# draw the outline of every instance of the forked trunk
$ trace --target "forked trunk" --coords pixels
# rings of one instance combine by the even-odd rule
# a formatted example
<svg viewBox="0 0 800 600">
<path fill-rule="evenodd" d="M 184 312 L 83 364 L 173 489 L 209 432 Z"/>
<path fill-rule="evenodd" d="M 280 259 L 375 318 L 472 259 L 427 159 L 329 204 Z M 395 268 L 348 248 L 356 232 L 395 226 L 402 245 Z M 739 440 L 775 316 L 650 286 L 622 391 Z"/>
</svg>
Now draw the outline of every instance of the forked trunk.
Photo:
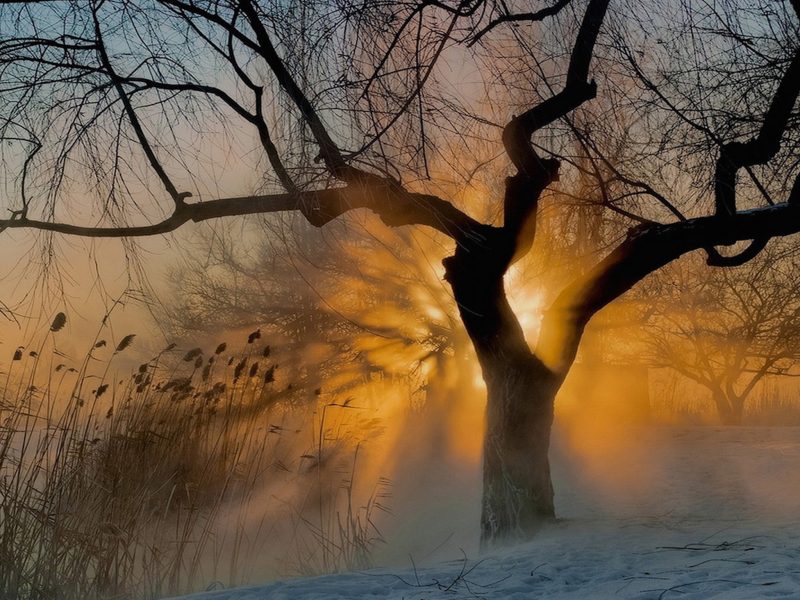
<svg viewBox="0 0 800 600">
<path fill-rule="evenodd" d="M 548 456 L 554 399 L 560 381 L 529 349 L 521 328 L 506 299 L 503 284 L 504 263 L 491 261 L 497 256 L 459 250 L 454 257 L 446 260 L 447 278 L 453 288 L 463 322 L 475 348 L 488 391 L 484 445 L 484 471 L 481 528 L 481 545 L 485 548 L 498 543 L 511 542 L 530 538 L 543 524 L 554 519 L 553 491 Z"/>
<path fill-rule="evenodd" d="M 721 423 L 727 426 L 742 425 L 744 402 L 744 398 L 736 396 L 732 396 L 716 389 L 713 393 L 713 397 Z"/>
</svg>

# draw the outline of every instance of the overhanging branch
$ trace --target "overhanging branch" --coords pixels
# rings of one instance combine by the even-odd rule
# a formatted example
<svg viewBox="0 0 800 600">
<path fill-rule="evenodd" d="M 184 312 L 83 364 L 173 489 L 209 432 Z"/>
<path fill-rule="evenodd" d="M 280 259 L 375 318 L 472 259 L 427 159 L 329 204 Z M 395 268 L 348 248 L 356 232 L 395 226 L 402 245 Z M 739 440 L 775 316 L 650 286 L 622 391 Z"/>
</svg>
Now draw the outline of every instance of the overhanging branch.
<svg viewBox="0 0 800 600">
<path fill-rule="evenodd" d="M 791 235 L 800 232 L 800 206 L 795 204 L 794 191 L 787 203 L 739 212 L 725 220 L 711 215 L 665 225 L 655 225 L 634 229 L 627 239 L 585 275 L 566 288 L 557 298 L 545 315 L 536 352 L 549 367 L 564 375 L 574 359 L 583 330 L 593 315 L 651 273 L 689 252 L 711 246 L 743 241 Z M 794 187 L 800 194 L 800 186 Z"/>
<path fill-rule="evenodd" d="M 381 186 L 366 186 L 356 185 L 315 191 L 225 198 L 180 206 L 167 218 L 156 223 L 137 226 L 87 226 L 30 219 L 18 216 L 0 221 L 0 231 L 7 229 L 33 229 L 71 235 L 100 238 L 141 237 L 168 233 L 191 221 L 198 222 L 225 217 L 293 211 L 300 211 L 313 225 L 320 227 L 351 210 L 363 208 L 373 211 L 389 226 L 422 225 L 431 227 L 450 237 L 460 244 L 478 243 L 486 227 L 447 201 L 432 195 L 409 192 L 388 184 Z"/>
<path fill-rule="evenodd" d="M 733 142 L 722 145 L 715 169 L 715 211 L 718 218 L 726 219 L 736 213 L 736 176 L 739 169 L 767 163 L 778 153 L 783 135 L 800 91 L 800 48 L 795 54 L 780 83 L 773 97 L 757 136 L 746 142 Z M 738 255 L 727 257 L 722 255 L 711 245 L 707 246 L 708 264 L 714 266 L 739 266 L 754 258 L 768 243 L 769 237 L 755 238 L 750 245 Z"/>
</svg>

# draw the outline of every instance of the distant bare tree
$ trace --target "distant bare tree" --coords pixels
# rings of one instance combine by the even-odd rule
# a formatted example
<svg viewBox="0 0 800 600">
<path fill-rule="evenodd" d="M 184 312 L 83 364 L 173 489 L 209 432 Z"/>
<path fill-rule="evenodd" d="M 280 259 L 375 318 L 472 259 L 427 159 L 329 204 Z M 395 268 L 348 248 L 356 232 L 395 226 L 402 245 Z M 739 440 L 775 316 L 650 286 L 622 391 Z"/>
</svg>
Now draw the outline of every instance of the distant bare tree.
<svg viewBox="0 0 800 600">
<path fill-rule="evenodd" d="M 53 234 L 127 238 L 168 233 L 190 222 L 244 214 L 297 211 L 318 228 L 357 209 L 370 209 L 389 227 L 422 226 L 435 230 L 455 251 L 443 262 L 463 323 L 477 354 L 487 387 L 482 534 L 484 543 L 527 537 L 555 516 L 548 453 L 554 398 L 576 356 L 583 331 L 594 314 L 653 272 L 692 251 L 704 251 L 714 267 L 740 265 L 757 255 L 771 238 L 800 232 L 800 180 L 797 163 L 800 66 L 799 0 L 654 3 L 564 0 L 546 4 L 481 0 L 341 1 L 271 0 L 102 0 L 84 3 L 22 2 L 0 6 L 0 126 L 9 214 L 0 228 L 40 230 L 46 244 Z M 557 186 L 568 190 L 581 170 L 593 180 L 602 207 L 632 227 L 623 238 L 607 240 L 608 254 L 563 288 L 547 311 L 533 351 L 506 298 L 504 275 L 533 245 L 539 200 Z M 469 182 L 481 173 L 473 148 L 492 143 L 507 165 L 505 184 L 484 201 L 496 218 L 480 221 L 440 193 L 439 178 Z M 721 248 L 744 242 L 732 255 Z"/>
<path fill-rule="evenodd" d="M 746 402 L 758 384 L 768 375 L 781 376 L 796 374 L 800 352 L 800 281 L 796 275 L 799 263 L 796 257 L 787 258 L 776 252 L 766 252 L 747 265 L 744 278 L 740 272 L 725 270 L 709 272 L 698 264 L 681 269 L 670 266 L 648 281 L 640 297 L 646 309 L 641 332 L 645 360 L 651 365 L 670 368 L 708 389 L 720 419 L 725 424 L 741 424 Z"/>
<path fill-rule="evenodd" d="M 437 278 L 429 253 L 440 250 L 435 241 L 425 236 L 413 236 L 413 230 L 382 231 L 382 237 L 373 237 L 369 231 L 337 226 L 321 231 L 304 223 L 283 223 L 274 219 L 255 228 L 256 232 L 270 232 L 245 249 L 240 242 L 241 228 L 207 230 L 183 250 L 183 260 L 171 270 L 162 319 L 177 337 L 224 332 L 231 329 L 265 326 L 264 336 L 280 341 L 284 355 L 293 355 L 298 367 L 308 371 L 310 390 L 324 384 L 327 392 L 344 392 L 360 380 L 378 375 L 415 375 L 420 369 L 437 374 L 443 362 L 457 350 L 462 360 L 470 343 L 458 323 L 446 285 Z M 340 384 L 334 391 L 325 382 L 333 375 Z M 315 349 L 322 343 L 329 349 L 322 355 Z M 301 280 L 303 285 L 285 285 L 290 280 Z"/>
</svg>

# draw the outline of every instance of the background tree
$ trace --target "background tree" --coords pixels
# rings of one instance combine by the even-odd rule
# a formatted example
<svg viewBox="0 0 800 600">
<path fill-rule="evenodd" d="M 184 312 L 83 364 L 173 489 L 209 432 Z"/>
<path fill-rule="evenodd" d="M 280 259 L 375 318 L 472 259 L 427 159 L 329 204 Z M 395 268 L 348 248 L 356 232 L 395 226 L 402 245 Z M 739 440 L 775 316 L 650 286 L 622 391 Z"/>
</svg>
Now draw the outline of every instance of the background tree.
<svg viewBox="0 0 800 600">
<path fill-rule="evenodd" d="M 747 400 L 765 376 L 793 375 L 800 352 L 800 284 L 795 275 L 798 264 L 796 256 L 785 257 L 786 252 L 776 249 L 763 253 L 747 265 L 744 272 L 724 270 L 708 272 L 701 264 L 686 265 L 681 269 L 670 266 L 649 281 L 642 291 L 644 309 L 641 332 L 645 360 L 652 365 L 671 369 L 708 389 L 720 420 L 726 424 L 741 424 Z"/>
<path fill-rule="evenodd" d="M 423 387 L 448 371 L 460 373 L 471 385 L 475 375 L 466 356 L 469 341 L 458 326 L 451 297 L 441 279 L 441 265 L 431 260 L 441 249 L 427 236 L 414 236 L 412 230 L 388 230 L 376 222 L 357 229 L 339 224 L 319 231 L 305 223 L 287 223 L 274 218 L 232 232 L 220 227 L 202 232 L 184 251 L 181 263 L 171 271 L 161 321 L 171 329 L 171 338 L 193 337 L 197 334 L 216 336 L 231 329 L 263 327 L 263 335 L 278 343 L 283 354 L 295 359 L 284 367 L 297 371 L 293 378 L 309 390 L 321 388 L 344 398 L 355 395 L 374 378 L 406 380 L 413 396 L 424 396 Z M 241 247 L 240 236 L 253 236 L 253 246 Z M 301 281 L 302 285 L 286 285 L 285 281 Z M 455 353 L 458 364 L 447 364 Z"/>
<path fill-rule="evenodd" d="M 798 116 L 796 106 L 800 86 L 799 3 L 746 2 L 658 4 L 621 3 L 610 11 L 608 0 L 562 1 L 540 7 L 479 0 L 358 3 L 160 0 L 144 3 L 106 0 L 87 4 L 21 3 L 0 8 L 0 139 L 6 143 L 6 192 L 11 212 L 0 228 L 41 230 L 48 256 L 54 256 L 53 234 L 129 238 L 166 233 L 190 222 L 244 214 L 297 211 L 318 227 L 357 209 L 371 209 L 388 227 L 422 226 L 435 230 L 455 252 L 444 260 L 445 272 L 487 385 L 482 534 L 484 542 L 525 537 L 555 516 L 548 453 L 554 398 L 573 361 L 586 325 L 597 312 L 653 272 L 692 251 L 704 250 L 713 266 L 734 266 L 753 258 L 774 237 L 800 232 L 800 178 L 797 173 Z M 606 209 L 635 224 L 622 239 L 609 240 L 609 253 L 554 296 L 533 350 L 507 300 L 504 278 L 511 264 L 527 255 L 534 241 L 538 203 L 549 188 L 574 184 L 563 162 L 592 176 Z M 484 200 L 493 218 L 480 221 L 443 195 L 437 179 L 470 181 L 481 168 L 469 159 L 475 140 L 492 140 L 509 176 Z M 607 145 L 615 139 L 628 151 L 611 160 Z M 742 243 L 732 254 L 717 248 Z"/>
</svg>

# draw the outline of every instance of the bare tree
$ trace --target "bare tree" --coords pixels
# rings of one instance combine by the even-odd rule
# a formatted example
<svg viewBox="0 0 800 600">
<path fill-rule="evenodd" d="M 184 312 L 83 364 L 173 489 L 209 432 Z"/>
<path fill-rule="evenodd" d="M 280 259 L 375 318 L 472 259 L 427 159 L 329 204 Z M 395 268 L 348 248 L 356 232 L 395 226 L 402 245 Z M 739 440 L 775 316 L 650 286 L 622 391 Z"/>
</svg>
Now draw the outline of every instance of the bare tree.
<svg viewBox="0 0 800 600">
<path fill-rule="evenodd" d="M 203 231 L 191 245 L 182 249 L 183 260 L 170 272 L 161 321 L 168 326 L 176 338 L 219 333 L 238 328 L 265 327 L 263 337 L 280 342 L 284 354 L 293 357 L 294 367 L 307 372 L 305 387 L 348 395 L 363 382 L 379 375 L 408 377 L 420 390 L 427 383 L 420 372 L 442 373 L 444 362 L 456 352 L 462 366 L 470 343 L 459 324 L 447 285 L 438 278 L 429 255 L 439 250 L 435 239 L 415 235 L 412 229 L 389 230 L 374 223 L 358 230 L 337 224 L 320 231 L 302 221 L 298 223 L 266 218 L 250 230 L 250 234 L 269 232 L 267 236 L 253 239 L 252 246 L 241 247 L 242 228 L 218 228 Z M 474 372 L 463 369 L 470 383 L 474 380 Z M 286 285 L 286 281 L 299 280 L 305 285 Z M 328 348 L 321 354 L 320 343 Z"/>
<path fill-rule="evenodd" d="M 708 389 L 720 419 L 724 424 L 741 424 L 746 402 L 764 377 L 793 375 L 800 356 L 800 283 L 796 277 L 797 257 L 787 258 L 780 253 L 767 251 L 747 265 L 745 278 L 735 271 L 724 270 L 708 272 L 702 264 L 679 270 L 671 265 L 649 280 L 640 297 L 646 309 L 641 330 L 644 357 L 650 365 L 669 368 Z"/>
<path fill-rule="evenodd" d="M 734 266 L 753 258 L 771 238 L 800 232 L 800 178 L 797 174 L 799 63 L 797 2 L 654 3 L 644 12 L 640 2 L 621 3 L 609 12 L 609 0 L 562 0 L 541 6 L 483 0 L 328 2 L 249 0 L 102 0 L 89 3 L 19 3 L 0 7 L 0 139 L 7 144 L 5 168 L 17 174 L 5 182 L 12 214 L 0 222 L 0 229 L 33 229 L 47 234 L 132 238 L 170 232 L 189 222 L 254 213 L 297 211 L 318 228 L 357 209 L 371 209 L 389 227 L 424 226 L 451 240 L 455 251 L 443 264 L 488 387 L 481 538 L 486 542 L 527 537 L 555 516 L 548 453 L 554 398 L 573 361 L 586 325 L 595 314 L 648 275 L 691 251 L 702 250 L 714 266 Z M 622 239 L 607 241 L 608 254 L 557 294 L 545 317 L 533 350 L 506 298 L 504 276 L 513 262 L 525 256 L 533 245 L 538 203 L 556 185 L 569 188 L 571 170 L 588 170 L 607 210 L 635 224 Z M 496 218 L 480 221 L 440 194 L 434 182 L 444 167 L 467 182 L 481 169 L 469 161 L 474 144 L 499 140 L 509 168 L 503 191 L 484 201 Z M 237 149 L 263 193 L 231 197 L 216 191 L 234 186 L 220 160 Z M 624 156 L 608 150 L 607 140 L 627 140 Z M 718 248 L 748 242 L 731 256 Z M 568 150 L 577 142 L 586 161 Z"/>
</svg>

